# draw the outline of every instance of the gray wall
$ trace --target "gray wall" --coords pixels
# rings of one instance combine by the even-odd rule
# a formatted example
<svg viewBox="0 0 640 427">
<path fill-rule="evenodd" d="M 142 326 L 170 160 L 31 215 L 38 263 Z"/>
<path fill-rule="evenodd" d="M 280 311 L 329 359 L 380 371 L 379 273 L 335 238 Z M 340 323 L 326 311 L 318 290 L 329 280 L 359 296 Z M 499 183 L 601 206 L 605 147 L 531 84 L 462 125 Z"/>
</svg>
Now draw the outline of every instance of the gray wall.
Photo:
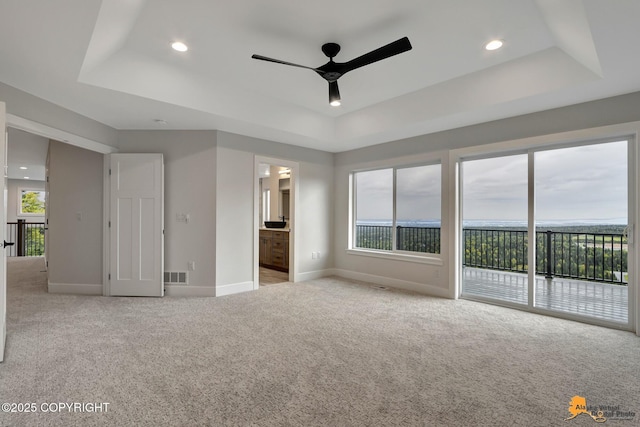
<svg viewBox="0 0 640 427">
<path fill-rule="evenodd" d="M 103 155 L 56 141 L 50 141 L 49 152 L 50 159 L 49 172 L 49 220 L 48 243 L 49 283 L 65 285 L 88 285 L 93 287 L 102 285 L 103 217 Z"/>
<path fill-rule="evenodd" d="M 454 261 L 450 236 L 453 232 L 454 216 L 451 199 L 455 193 L 455 170 L 449 167 L 449 158 L 452 150 L 545 135 L 638 121 L 640 120 L 640 92 L 576 105 L 420 136 L 336 154 L 335 159 L 336 184 L 334 193 L 336 206 L 333 231 L 335 244 L 333 250 L 336 272 L 349 277 L 375 281 L 385 284 L 443 296 L 452 296 L 452 270 Z M 349 222 L 349 173 L 360 168 L 388 166 L 398 161 L 412 163 L 419 156 L 438 155 L 443 161 L 442 180 L 443 207 L 442 220 L 442 265 L 427 265 L 395 260 L 365 257 L 346 253 L 348 246 Z"/>
<path fill-rule="evenodd" d="M 517 139 L 630 122 L 640 120 L 640 92 L 634 93 L 515 117 L 415 137 L 336 154 L 336 165 L 346 165 L 382 159 L 413 155 L 440 150 L 448 150 Z"/>
<path fill-rule="evenodd" d="M 333 154 L 224 132 L 218 132 L 217 187 L 217 285 L 224 286 L 246 284 L 252 280 L 254 261 L 254 215 L 254 178 L 255 155 L 299 163 L 298 212 L 294 229 L 298 270 L 296 279 L 301 280 L 324 274 L 333 267 L 333 259 L 331 255 L 333 214 Z M 321 252 L 320 259 L 312 259 L 311 252 Z"/>
<path fill-rule="evenodd" d="M 197 294 L 204 295 L 214 295 L 216 271 L 216 137 L 216 131 L 120 131 L 119 136 L 119 153 L 160 153 L 164 154 L 165 173 L 165 271 L 188 271 L 188 261 L 195 261 L 195 270 L 189 272 L 189 286 L 192 290 L 200 287 L 211 288 L 209 292 L 202 290 Z M 177 214 L 189 214 L 191 220 L 187 223 L 177 221 Z M 174 287 L 174 295 L 181 290 Z M 167 286 L 170 295 L 172 286 Z"/>
<path fill-rule="evenodd" d="M 220 286 L 242 284 L 252 280 L 254 231 L 253 212 L 254 159 L 256 155 L 299 162 L 299 201 L 296 234 L 299 280 L 336 272 L 378 275 L 397 282 L 423 283 L 435 289 L 449 289 L 450 281 L 446 273 L 453 261 L 446 251 L 442 265 L 423 266 L 354 256 L 346 253 L 347 246 L 349 198 L 348 177 L 352 170 L 363 165 L 380 164 L 400 158 L 438 153 L 443 160 L 443 195 L 449 197 L 453 184 L 447 163 L 450 150 L 534 136 L 640 120 L 640 93 L 636 93 L 387 143 L 367 148 L 334 154 L 218 131 L 118 131 L 0 83 L 0 98 L 7 102 L 7 112 L 101 142 L 119 147 L 121 152 L 159 152 L 165 155 L 165 227 L 165 270 L 185 271 L 189 261 L 196 261 L 196 270 L 190 273 L 190 285 L 210 290 Z M 52 201 L 51 219 L 59 222 L 50 229 L 50 252 L 51 281 L 66 283 L 101 283 L 102 241 L 102 155 L 55 143 L 51 150 Z M 443 201 L 443 234 L 448 234 L 452 212 L 446 211 L 451 204 Z M 78 226 L 75 213 L 84 209 L 92 214 L 83 214 L 82 237 L 72 231 Z M 100 214 L 77 202 L 92 199 Z M 191 223 L 176 222 L 176 214 L 190 214 Z M 70 238 L 77 240 L 79 251 L 70 251 Z M 312 259 L 311 252 L 321 252 L 321 259 Z M 82 249 L 89 240 L 91 247 Z"/>
</svg>

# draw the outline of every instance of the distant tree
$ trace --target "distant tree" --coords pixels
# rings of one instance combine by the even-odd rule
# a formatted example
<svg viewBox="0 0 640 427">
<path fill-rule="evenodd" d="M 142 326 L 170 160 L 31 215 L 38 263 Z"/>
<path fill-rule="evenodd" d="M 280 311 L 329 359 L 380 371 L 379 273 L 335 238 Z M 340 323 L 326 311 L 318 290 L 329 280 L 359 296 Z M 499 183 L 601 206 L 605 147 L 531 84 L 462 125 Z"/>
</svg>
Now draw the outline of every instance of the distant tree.
<svg viewBox="0 0 640 427">
<path fill-rule="evenodd" d="M 39 199 L 39 192 L 27 191 L 22 193 L 22 213 L 28 213 L 45 214 L 45 208 L 44 201 Z"/>
</svg>

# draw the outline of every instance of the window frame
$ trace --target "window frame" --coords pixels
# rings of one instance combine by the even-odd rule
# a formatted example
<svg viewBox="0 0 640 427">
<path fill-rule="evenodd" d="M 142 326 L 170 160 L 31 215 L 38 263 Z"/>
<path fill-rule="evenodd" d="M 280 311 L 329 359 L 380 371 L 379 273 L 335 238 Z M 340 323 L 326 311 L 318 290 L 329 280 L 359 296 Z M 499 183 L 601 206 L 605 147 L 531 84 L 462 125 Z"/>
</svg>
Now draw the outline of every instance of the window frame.
<svg viewBox="0 0 640 427">
<path fill-rule="evenodd" d="M 355 169 L 349 173 L 349 196 L 350 202 L 349 233 L 347 253 L 355 255 L 437 265 L 443 265 L 443 238 L 442 225 L 444 204 L 443 200 L 444 162 L 442 156 L 436 156 L 423 161 L 403 162 L 388 164 L 372 165 L 371 167 Z M 440 253 L 433 253 L 401 250 L 397 250 L 397 235 L 397 170 L 426 166 L 440 166 L 440 231 Z M 392 169 L 392 250 L 363 248 L 356 247 L 357 199 L 357 173 L 390 169 Z"/>
<path fill-rule="evenodd" d="M 46 189 L 39 189 L 27 187 L 21 187 L 17 189 L 17 217 L 44 217 L 46 213 Z M 45 212 L 39 213 L 22 212 L 23 207 L 22 202 L 22 197 L 24 192 L 28 192 L 43 193 L 45 197 Z"/>
</svg>

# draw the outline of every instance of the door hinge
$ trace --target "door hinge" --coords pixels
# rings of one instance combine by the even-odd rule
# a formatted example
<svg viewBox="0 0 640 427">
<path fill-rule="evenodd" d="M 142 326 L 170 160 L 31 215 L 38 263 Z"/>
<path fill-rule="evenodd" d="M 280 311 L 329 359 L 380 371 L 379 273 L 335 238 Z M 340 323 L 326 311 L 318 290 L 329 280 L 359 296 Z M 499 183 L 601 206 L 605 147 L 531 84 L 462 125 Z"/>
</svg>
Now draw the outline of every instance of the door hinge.
<svg viewBox="0 0 640 427">
<path fill-rule="evenodd" d="M 111 221 L 108 221 L 108 227 L 111 228 Z"/>
<path fill-rule="evenodd" d="M 108 276 L 108 280 L 111 280 L 111 275 L 109 272 Z"/>
<path fill-rule="evenodd" d="M 112 172 L 111 168 L 110 170 L 109 168 L 109 174 L 111 177 Z"/>
</svg>

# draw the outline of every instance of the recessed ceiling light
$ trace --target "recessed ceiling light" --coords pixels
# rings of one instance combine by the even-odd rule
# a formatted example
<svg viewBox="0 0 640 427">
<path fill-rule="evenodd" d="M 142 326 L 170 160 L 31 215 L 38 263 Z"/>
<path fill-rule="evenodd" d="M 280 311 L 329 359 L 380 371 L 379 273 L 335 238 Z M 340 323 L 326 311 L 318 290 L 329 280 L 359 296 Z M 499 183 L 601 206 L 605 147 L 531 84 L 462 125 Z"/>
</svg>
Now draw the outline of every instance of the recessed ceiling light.
<svg viewBox="0 0 640 427">
<path fill-rule="evenodd" d="M 25 176 L 24 179 L 26 180 L 30 179 L 30 177 Z"/>
<path fill-rule="evenodd" d="M 26 170 L 29 168 L 22 166 L 18 168 L 22 170 Z"/>
<path fill-rule="evenodd" d="M 175 50 L 181 52 L 186 52 L 188 49 L 187 45 L 181 42 L 177 41 L 171 44 L 171 47 Z"/>
<path fill-rule="evenodd" d="M 158 124 L 165 125 L 167 124 L 166 120 L 162 119 L 153 119 L 154 122 Z"/>
<path fill-rule="evenodd" d="M 503 41 L 499 40 L 496 39 L 491 41 L 486 44 L 485 45 L 485 49 L 490 51 L 499 49 L 500 48 L 503 46 Z"/>
</svg>

